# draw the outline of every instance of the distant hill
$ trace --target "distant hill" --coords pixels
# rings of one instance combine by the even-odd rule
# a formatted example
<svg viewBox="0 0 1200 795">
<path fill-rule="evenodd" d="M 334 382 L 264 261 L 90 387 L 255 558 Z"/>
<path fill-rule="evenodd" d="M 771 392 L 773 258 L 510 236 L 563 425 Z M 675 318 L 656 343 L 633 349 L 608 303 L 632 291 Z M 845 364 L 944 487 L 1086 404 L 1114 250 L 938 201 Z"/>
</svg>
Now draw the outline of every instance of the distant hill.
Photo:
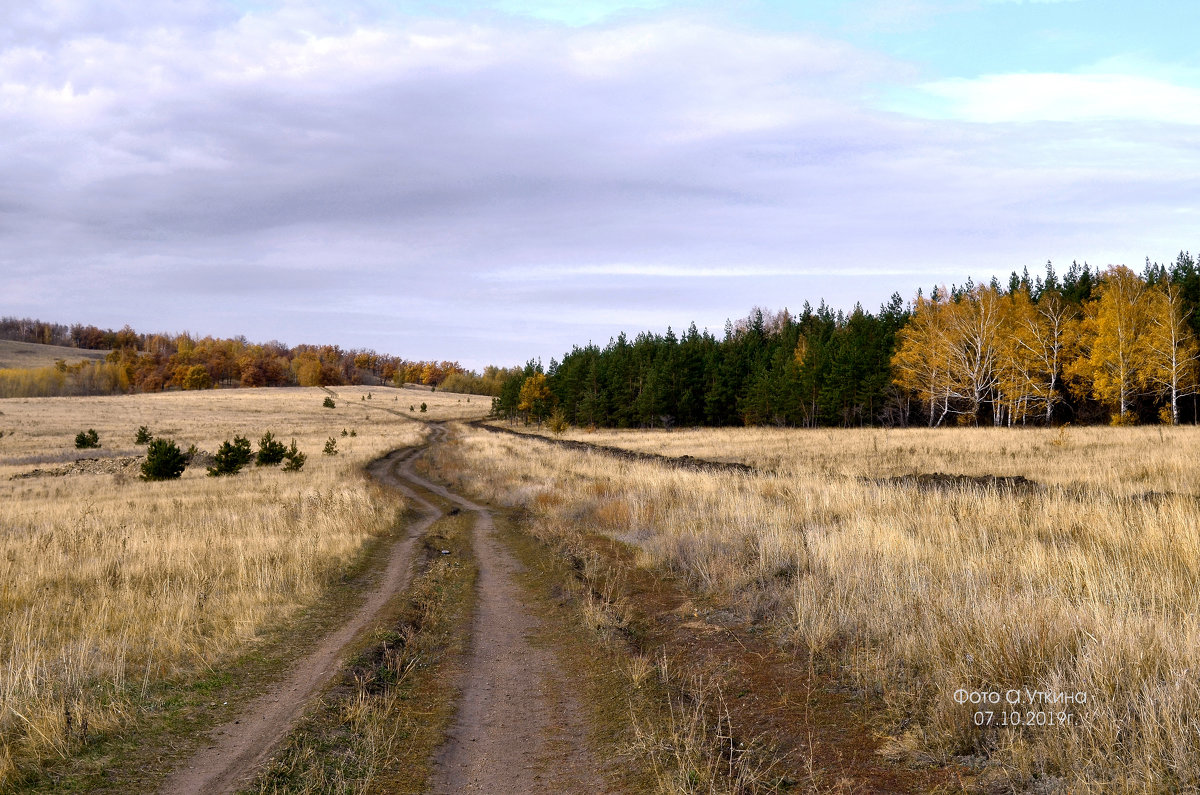
<svg viewBox="0 0 1200 795">
<path fill-rule="evenodd" d="M 0 369 L 15 368 L 36 368 L 54 365 L 57 360 L 63 360 L 70 365 L 84 360 L 103 361 L 109 351 L 92 350 L 34 343 L 0 340 Z"/>
</svg>

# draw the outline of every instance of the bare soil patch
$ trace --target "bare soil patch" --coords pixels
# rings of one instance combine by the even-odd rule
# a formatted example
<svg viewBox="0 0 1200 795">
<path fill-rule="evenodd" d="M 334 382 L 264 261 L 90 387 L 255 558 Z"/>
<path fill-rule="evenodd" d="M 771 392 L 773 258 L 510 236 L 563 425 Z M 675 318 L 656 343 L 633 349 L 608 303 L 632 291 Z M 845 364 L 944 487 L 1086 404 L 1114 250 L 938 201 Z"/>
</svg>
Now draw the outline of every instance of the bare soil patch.
<svg viewBox="0 0 1200 795">
<path fill-rule="evenodd" d="M 522 600 L 515 578 L 521 566 L 495 535 L 491 514 L 479 505 L 422 479 L 413 481 L 476 515 L 474 554 L 478 562 L 477 607 L 473 624 L 471 649 L 465 662 L 459 711 L 446 742 L 436 758 L 431 790 L 436 793 L 472 792 L 520 795 L 533 792 L 594 793 L 606 791 L 606 785 L 586 742 L 586 726 L 573 687 L 549 650 L 535 647 L 530 641 L 539 623 Z"/>
<path fill-rule="evenodd" d="M 884 725 L 872 718 L 871 704 L 842 688 L 831 676 L 811 668 L 806 653 L 775 641 L 758 625 L 738 618 L 733 612 L 707 602 L 665 573 L 636 566 L 631 548 L 601 535 L 583 539 L 588 548 L 617 565 L 619 590 L 614 595 L 632 616 L 623 632 L 632 651 L 649 659 L 666 657 L 669 667 L 686 679 L 705 682 L 711 691 L 717 692 L 731 728 L 721 753 L 730 760 L 754 745 L 774 759 L 766 789 L 856 793 L 919 793 L 963 791 L 963 780 L 950 769 L 911 769 L 883 757 Z"/>
<path fill-rule="evenodd" d="M 921 490 L 934 491 L 945 491 L 969 489 L 984 489 L 1021 494 L 1038 493 L 1045 491 L 1045 486 L 1023 476 L 1008 476 L 988 475 L 974 476 L 959 474 L 928 473 L 904 475 L 872 481 L 886 485 L 914 486 Z"/>
<path fill-rule="evenodd" d="M 82 458 L 60 466 L 51 468 L 37 468 L 24 472 L 14 474 L 10 479 L 14 480 L 43 477 L 58 477 L 76 475 L 101 474 L 111 474 L 115 475 L 135 473 L 143 457 L 130 457 Z"/>
</svg>

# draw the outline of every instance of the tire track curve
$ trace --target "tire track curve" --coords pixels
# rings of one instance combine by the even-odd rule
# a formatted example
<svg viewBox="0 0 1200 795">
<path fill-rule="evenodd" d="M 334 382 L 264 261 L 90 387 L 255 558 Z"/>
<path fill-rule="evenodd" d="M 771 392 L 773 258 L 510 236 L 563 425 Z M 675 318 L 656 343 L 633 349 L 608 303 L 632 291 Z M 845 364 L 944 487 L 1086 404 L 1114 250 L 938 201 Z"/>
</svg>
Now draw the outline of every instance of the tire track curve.
<svg viewBox="0 0 1200 795">
<path fill-rule="evenodd" d="M 253 700 L 238 717 L 212 731 L 212 744 L 200 750 L 166 779 L 159 791 L 173 795 L 195 795 L 233 792 L 258 771 L 300 718 L 303 710 L 340 669 L 345 660 L 347 648 L 366 627 L 375 621 L 388 601 L 406 587 L 410 578 L 415 542 L 443 513 L 433 505 L 405 486 L 416 458 L 428 445 L 392 451 L 368 465 L 367 470 L 376 480 L 405 494 L 424 514 L 391 549 L 385 569 L 363 603 L 347 621 L 320 641 L 316 647 L 294 665 L 290 675 Z M 445 435 L 444 428 L 434 426 L 428 444 L 434 444 Z"/>
</svg>

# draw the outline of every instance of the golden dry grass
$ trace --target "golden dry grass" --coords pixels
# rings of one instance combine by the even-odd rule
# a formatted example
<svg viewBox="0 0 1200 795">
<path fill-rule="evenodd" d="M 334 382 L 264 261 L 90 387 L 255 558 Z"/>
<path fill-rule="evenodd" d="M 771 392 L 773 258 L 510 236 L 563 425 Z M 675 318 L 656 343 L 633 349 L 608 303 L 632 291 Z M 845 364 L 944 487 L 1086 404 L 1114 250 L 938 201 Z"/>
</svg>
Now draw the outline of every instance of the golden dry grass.
<svg viewBox="0 0 1200 795">
<path fill-rule="evenodd" d="M 890 751 L 908 760 L 969 763 L 997 786 L 1076 791 L 1170 791 L 1200 786 L 1200 534 L 1200 428 L 1070 429 L 1066 430 L 734 430 L 577 433 L 582 440 L 669 454 L 749 462 L 768 470 L 756 475 L 696 472 L 546 446 L 535 441 L 471 431 L 439 457 L 441 473 L 489 500 L 528 507 L 538 521 L 577 532 L 600 531 L 636 545 L 644 564 L 672 569 L 777 633 L 887 711 L 893 730 Z M 1070 726 L 978 729 L 972 723 L 976 708 L 954 702 L 957 690 L 1006 692 L 1011 689 L 1087 694 L 1086 705 L 1030 704 L 1023 692 L 1019 711 L 1070 712 Z M 927 489 L 878 481 L 882 477 L 927 473 L 1025 475 L 1047 486 L 1044 490 L 1008 492 L 982 488 Z"/>
<path fill-rule="evenodd" d="M 345 398 L 345 408 L 355 409 L 399 411 L 403 416 L 425 422 L 478 419 L 487 415 L 491 408 L 491 398 L 487 396 L 471 395 L 437 391 L 430 391 L 428 387 L 411 385 L 400 388 L 352 386 L 342 387 L 330 387 L 329 391 Z M 426 412 L 420 412 L 421 403 L 426 403 Z M 373 397 L 369 400 L 362 400 L 369 394 Z"/>
<path fill-rule="evenodd" d="M 423 426 L 366 405 L 356 388 L 339 390 L 338 409 L 323 409 L 321 389 L 228 390 L 113 397 L 0 400 L 0 405 L 0 625 L 0 787 L 23 767 L 70 753 L 68 711 L 77 733 L 84 717 L 93 733 L 117 729 L 136 716 L 138 691 L 165 678 L 190 675 L 216 665 L 247 648 L 264 630 L 293 616 L 360 557 L 366 543 L 391 525 L 401 501 L 365 478 L 362 464 L 390 449 L 420 442 Z M 237 433 L 255 442 L 268 429 L 287 444 L 293 437 L 309 459 L 300 473 L 251 466 L 233 478 L 209 478 L 201 467 L 190 467 L 179 481 L 147 483 L 130 473 L 11 479 L 34 468 L 48 469 L 79 456 L 138 455 L 144 451 L 132 442 L 140 424 L 156 435 L 210 451 Z M 96 428 L 103 446 L 99 451 L 75 451 L 74 434 L 83 428 Z M 337 439 L 339 455 L 323 456 L 322 445 L 331 435 Z M 448 415 L 459 406 L 451 398 L 437 405 Z M 383 405 L 382 390 L 375 389 L 370 403 Z"/>
<path fill-rule="evenodd" d="M 35 368 L 53 366 L 59 359 L 71 365 L 84 360 L 103 361 L 108 352 L 6 340 L 0 340 L 0 370 Z"/>
</svg>

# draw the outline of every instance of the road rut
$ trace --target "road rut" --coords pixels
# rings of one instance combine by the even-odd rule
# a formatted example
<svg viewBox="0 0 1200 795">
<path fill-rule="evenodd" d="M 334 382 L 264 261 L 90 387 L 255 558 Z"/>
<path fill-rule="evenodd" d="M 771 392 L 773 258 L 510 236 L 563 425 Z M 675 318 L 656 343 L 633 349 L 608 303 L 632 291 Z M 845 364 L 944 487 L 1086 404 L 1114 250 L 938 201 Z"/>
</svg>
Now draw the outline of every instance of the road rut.
<svg viewBox="0 0 1200 795">
<path fill-rule="evenodd" d="M 379 614 L 388 600 L 408 586 L 415 542 L 444 512 L 409 487 L 416 486 L 476 515 L 472 544 L 479 572 L 471 644 L 461 680 L 459 709 L 448 737 L 436 755 L 431 790 L 437 793 L 481 792 L 496 795 L 539 792 L 598 793 L 609 791 L 586 741 L 586 728 L 572 685 L 549 650 L 537 647 L 531 640 L 539 621 L 525 608 L 515 577 L 521 567 L 495 535 L 493 519 L 487 509 L 415 474 L 412 467 L 422 448 L 396 451 L 372 463 L 367 469 L 377 480 L 406 494 L 425 514 L 392 549 L 383 576 L 350 620 L 328 636 L 296 666 L 288 678 L 254 700 L 237 719 L 213 731 L 213 743 L 197 753 L 162 784 L 162 793 L 226 793 L 245 785 L 268 760 L 300 718 L 303 711 L 343 665 L 349 645 Z M 431 445 L 445 439 L 445 426 L 431 423 Z"/>
<path fill-rule="evenodd" d="M 391 550 L 384 572 L 363 603 L 348 621 L 321 641 L 309 654 L 296 664 L 289 677 L 252 701 L 235 720 L 220 727 L 212 733 L 212 744 L 198 752 L 163 783 L 160 792 L 183 795 L 233 792 L 255 774 L 296 723 L 304 709 L 342 666 L 349 645 L 367 626 L 375 621 L 387 602 L 408 585 L 415 542 L 441 515 L 440 510 L 403 485 L 413 461 L 423 448 L 395 451 L 371 463 L 367 471 L 380 482 L 404 492 L 425 514 Z M 441 437 L 442 429 L 436 429 L 435 438 Z"/>
</svg>

